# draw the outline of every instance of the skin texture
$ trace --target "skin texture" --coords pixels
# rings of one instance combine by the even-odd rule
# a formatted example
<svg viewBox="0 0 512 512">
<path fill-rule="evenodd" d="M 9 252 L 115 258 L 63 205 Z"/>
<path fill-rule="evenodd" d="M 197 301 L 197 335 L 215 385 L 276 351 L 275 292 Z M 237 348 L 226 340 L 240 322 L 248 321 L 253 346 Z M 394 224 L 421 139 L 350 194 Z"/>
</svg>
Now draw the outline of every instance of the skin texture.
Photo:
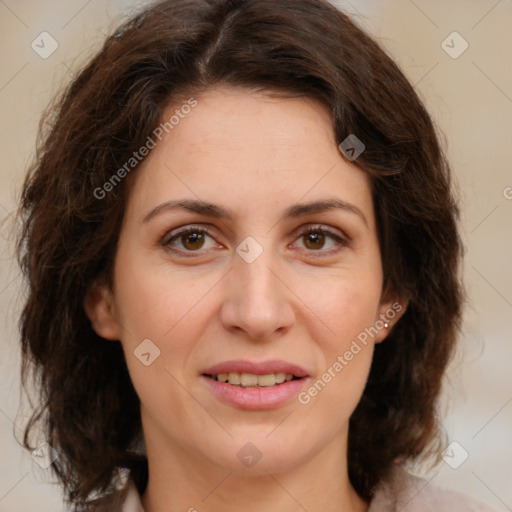
<svg viewBox="0 0 512 512">
<path fill-rule="evenodd" d="M 90 292 L 85 305 L 95 331 L 103 338 L 121 341 L 132 380 L 139 396 L 149 467 L 149 482 L 142 501 L 146 512 L 196 509 L 200 511 L 239 510 L 293 511 L 301 504 L 306 510 L 367 510 L 368 504 L 359 498 L 348 481 L 346 448 L 349 418 L 361 397 L 371 364 L 374 343 L 383 341 L 390 329 L 381 330 L 307 405 L 295 399 L 272 410 L 248 411 L 224 403 L 214 396 L 200 374 L 210 365 L 232 359 L 268 360 L 280 359 L 302 366 L 310 376 L 306 389 L 344 354 L 358 335 L 389 311 L 396 299 L 381 297 L 383 278 L 369 176 L 343 158 L 334 139 L 329 111 L 312 99 L 273 98 L 243 89 L 219 86 L 196 97 L 198 104 L 149 154 L 133 177 L 115 263 L 113 291 L 100 284 Z M 163 210 L 145 223 L 141 219 L 159 204 L 176 199 L 204 200 L 233 210 L 233 221 L 182 210 Z M 358 208 L 366 220 L 354 212 L 341 209 L 285 220 L 282 212 L 292 204 L 338 198 Z M 166 234 L 192 224 L 212 229 L 202 244 L 180 236 L 164 248 Z M 150 339 L 160 350 L 160 356 L 147 367 L 132 354 L 143 339 Z M 254 263 L 248 263 L 235 252 L 237 247 L 249 235 L 264 249 Z M 319 225 L 349 240 L 345 246 L 326 235 L 324 245 L 302 234 L 306 228 Z M 252 442 L 263 456 L 252 468 L 244 467 L 236 453 L 248 442 Z M 171 105 L 165 118 L 180 105 Z M 321 256 L 332 249 L 338 252 Z"/>
</svg>

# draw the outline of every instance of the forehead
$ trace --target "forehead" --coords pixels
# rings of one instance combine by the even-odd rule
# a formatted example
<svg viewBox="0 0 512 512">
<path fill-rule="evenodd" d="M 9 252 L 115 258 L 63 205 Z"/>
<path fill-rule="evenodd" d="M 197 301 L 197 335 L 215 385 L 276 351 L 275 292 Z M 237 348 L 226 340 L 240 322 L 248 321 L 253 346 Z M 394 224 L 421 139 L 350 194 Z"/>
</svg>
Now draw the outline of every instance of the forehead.
<svg viewBox="0 0 512 512">
<path fill-rule="evenodd" d="M 334 143 L 331 117 L 326 107 L 316 100 L 309 98 L 296 98 L 270 97 L 263 93 L 255 93 L 243 88 L 223 87 L 210 90 L 197 98 L 198 104 L 186 119 L 182 121 L 180 128 L 173 131 L 174 137 L 169 137 L 170 146 L 179 144 L 186 140 L 188 148 L 200 159 L 203 155 L 210 157 L 215 153 L 218 158 L 227 157 L 236 158 L 239 165 L 254 167 L 260 159 L 265 162 L 264 169 L 272 165 L 269 159 L 276 159 L 275 165 L 279 165 L 279 158 L 287 159 L 294 155 L 310 153 L 313 146 L 321 145 L 325 148 L 326 143 Z M 177 107 L 175 103 L 168 109 L 167 114 L 172 113 Z M 252 160 L 243 165 L 243 159 L 247 156 Z"/>
<path fill-rule="evenodd" d="M 133 201 L 139 205 L 183 197 L 206 200 L 218 204 L 230 204 L 230 209 L 252 215 L 255 209 L 283 207 L 303 199 L 309 201 L 333 195 L 355 203 L 371 218 L 372 210 L 369 176 L 342 158 L 335 140 L 331 114 L 323 104 L 311 98 L 277 98 L 239 88 L 223 87 L 209 90 L 195 97 L 196 106 L 182 110 L 183 103 L 175 102 L 168 107 L 162 117 L 163 123 L 175 115 L 173 126 L 146 158 L 138 170 L 133 191 Z"/>
</svg>

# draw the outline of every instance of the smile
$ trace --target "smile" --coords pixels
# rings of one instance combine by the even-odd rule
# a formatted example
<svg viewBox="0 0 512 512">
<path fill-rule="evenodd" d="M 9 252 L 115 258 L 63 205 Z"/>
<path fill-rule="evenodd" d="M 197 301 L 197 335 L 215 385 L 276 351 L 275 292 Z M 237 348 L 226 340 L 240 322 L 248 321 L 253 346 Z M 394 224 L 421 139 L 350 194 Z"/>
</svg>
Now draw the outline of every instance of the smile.
<svg viewBox="0 0 512 512">
<path fill-rule="evenodd" d="M 265 387 L 272 387 L 283 384 L 285 382 L 295 380 L 300 378 L 290 373 L 280 372 L 261 375 L 246 373 L 231 372 L 229 373 L 221 373 L 214 375 L 205 375 L 208 377 L 216 381 L 223 383 L 228 383 L 233 386 L 249 389 L 255 389 Z"/>
</svg>

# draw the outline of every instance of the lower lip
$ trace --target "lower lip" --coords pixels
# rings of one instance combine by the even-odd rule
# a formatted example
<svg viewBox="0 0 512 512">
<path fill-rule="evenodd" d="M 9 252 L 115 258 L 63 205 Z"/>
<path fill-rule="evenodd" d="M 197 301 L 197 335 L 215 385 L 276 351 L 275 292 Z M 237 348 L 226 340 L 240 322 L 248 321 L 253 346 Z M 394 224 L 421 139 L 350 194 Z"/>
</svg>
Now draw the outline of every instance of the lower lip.
<svg viewBox="0 0 512 512">
<path fill-rule="evenodd" d="M 276 408 L 286 403 L 299 393 L 300 389 L 305 385 L 307 378 L 302 378 L 285 382 L 281 384 L 270 387 L 254 388 L 245 388 L 234 386 L 228 383 L 223 383 L 208 377 L 202 376 L 207 382 L 214 394 L 221 400 L 231 405 L 242 409 L 251 410 L 260 410 Z"/>
</svg>

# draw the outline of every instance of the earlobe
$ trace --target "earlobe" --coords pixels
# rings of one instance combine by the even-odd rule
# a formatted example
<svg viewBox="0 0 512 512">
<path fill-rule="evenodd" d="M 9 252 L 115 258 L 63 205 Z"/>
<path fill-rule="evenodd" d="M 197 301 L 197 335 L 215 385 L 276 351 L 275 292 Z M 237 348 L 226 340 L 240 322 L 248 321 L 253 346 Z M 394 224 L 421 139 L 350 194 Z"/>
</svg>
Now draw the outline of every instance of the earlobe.
<svg viewBox="0 0 512 512">
<path fill-rule="evenodd" d="M 100 285 L 95 283 L 89 289 L 86 294 L 83 304 L 85 312 L 91 323 L 93 330 L 100 336 L 109 340 L 120 340 L 120 332 L 119 325 L 114 315 L 113 300 L 111 292 L 106 285 Z"/>
<path fill-rule="evenodd" d="M 400 298 L 382 303 L 379 309 L 379 315 L 376 321 L 376 327 L 378 323 L 379 333 L 375 338 L 373 342 L 379 343 L 386 339 L 392 329 L 403 315 L 407 309 L 408 305 L 408 300 L 401 297 Z"/>
</svg>

